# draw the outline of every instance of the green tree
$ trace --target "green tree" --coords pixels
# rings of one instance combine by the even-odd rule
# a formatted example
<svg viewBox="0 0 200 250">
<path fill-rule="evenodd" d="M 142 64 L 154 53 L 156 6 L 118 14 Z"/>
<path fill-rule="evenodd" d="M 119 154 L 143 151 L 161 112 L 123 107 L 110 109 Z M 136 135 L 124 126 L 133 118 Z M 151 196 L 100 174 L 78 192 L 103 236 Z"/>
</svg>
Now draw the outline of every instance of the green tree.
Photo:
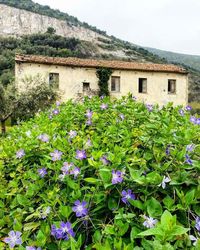
<svg viewBox="0 0 200 250">
<path fill-rule="evenodd" d="M 51 34 L 55 34 L 56 32 L 56 30 L 52 27 L 48 27 L 46 33 Z"/>
<path fill-rule="evenodd" d="M 9 118 L 13 118 L 15 120 L 19 119 L 20 120 L 26 120 L 32 118 L 36 113 L 49 107 L 55 102 L 59 95 L 58 91 L 56 89 L 49 87 L 44 80 L 38 77 L 26 79 L 24 81 L 26 84 L 24 90 L 20 91 L 16 88 L 14 84 L 9 84 L 6 86 L 0 85 L 0 115 L 1 129 L 3 134 L 7 133 L 6 132 L 6 122 Z"/>
</svg>

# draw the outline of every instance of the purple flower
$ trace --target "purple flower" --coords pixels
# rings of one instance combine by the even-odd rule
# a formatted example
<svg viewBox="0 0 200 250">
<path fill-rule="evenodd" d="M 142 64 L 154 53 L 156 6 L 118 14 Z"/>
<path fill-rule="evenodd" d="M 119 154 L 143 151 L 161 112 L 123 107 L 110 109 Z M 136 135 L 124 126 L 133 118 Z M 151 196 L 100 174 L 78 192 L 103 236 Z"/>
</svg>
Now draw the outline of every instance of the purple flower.
<svg viewBox="0 0 200 250">
<path fill-rule="evenodd" d="M 88 213 L 88 209 L 86 208 L 87 204 L 87 202 L 85 201 L 81 202 L 78 200 L 73 204 L 76 205 L 72 207 L 72 209 L 76 214 L 77 217 L 83 217 L 87 215 Z"/>
<path fill-rule="evenodd" d="M 149 104 L 146 104 L 146 108 L 147 108 L 149 112 L 153 111 L 153 105 Z"/>
<path fill-rule="evenodd" d="M 108 108 L 108 105 L 104 103 L 100 106 L 101 110 L 104 110 Z"/>
<path fill-rule="evenodd" d="M 14 232 L 16 231 L 10 231 L 8 235 L 10 236 L 8 238 L 7 236 L 4 240 L 4 242 L 9 244 L 10 248 L 14 248 L 16 244 L 17 245 L 21 245 L 22 243 L 21 235 L 22 233 L 18 231 Z"/>
<path fill-rule="evenodd" d="M 65 175 L 68 174 L 69 174 L 69 170 L 70 170 L 73 165 L 74 167 L 74 164 L 72 163 L 65 162 L 64 161 L 63 166 L 61 169 L 64 175 L 65 173 Z"/>
<path fill-rule="evenodd" d="M 93 112 L 91 110 L 87 110 L 86 115 L 87 118 L 90 119 L 92 118 Z"/>
<path fill-rule="evenodd" d="M 200 125 L 200 118 L 197 118 L 196 120 L 196 124 L 199 125 Z"/>
<path fill-rule="evenodd" d="M 78 178 L 77 177 L 80 173 L 80 168 L 76 167 L 74 167 L 74 169 L 70 171 L 70 174 L 75 176 L 74 177 L 74 178 Z"/>
<path fill-rule="evenodd" d="M 21 159 L 24 155 L 25 157 L 25 153 L 24 149 L 21 149 L 16 152 L 16 157 L 17 159 Z"/>
<path fill-rule="evenodd" d="M 56 101 L 56 105 L 57 107 L 61 105 L 61 102 L 60 101 Z"/>
<path fill-rule="evenodd" d="M 124 114 L 120 114 L 119 117 L 121 118 L 122 122 L 125 118 Z"/>
<path fill-rule="evenodd" d="M 56 226 L 54 225 L 52 225 L 51 230 L 51 235 L 55 237 L 57 239 L 61 239 L 68 240 L 70 235 L 71 236 L 74 237 L 75 235 L 74 231 L 73 230 L 70 222 L 65 222 L 67 223 L 61 222 L 60 224 L 60 228 L 56 228 Z"/>
<path fill-rule="evenodd" d="M 198 240 L 199 239 L 193 236 L 194 235 L 189 235 L 189 238 L 192 242 L 193 240 L 193 245 L 196 246 Z"/>
<path fill-rule="evenodd" d="M 62 239 L 62 234 L 59 233 L 58 228 L 57 229 L 55 225 L 52 225 L 51 228 L 51 235 L 55 237 L 57 239 Z"/>
<path fill-rule="evenodd" d="M 91 147 L 92 145 L 92 143 L 90 139 L 89 138 L 85 144 L 86 147 Z"/>
<path fill-rule="evenodd" d="M 158 221 L 157 220 L 152 218 L 153 217 L 148 217 L 144 215 L 143 217 L 145 220 L 143 223 L 144 226 L 148 228 L 152 228 L 155 227 L 155 226 Z"/>
<path fill-rule="evenodd" d="M 108 165 L 110 162 L 105 155 L 100 158 L 100 159 L 104 165 Z"/>
<path fill-rule="evenodd" d="M 192 110 L 192 107 L 188 105 L 185 107 L 186 112 L 187 111 L 188 111 Z"/>
<path fill-rule="evenodd" d="M 135 101 L 138 99 L 134 96 L 132 96 L 132 100 Z"/>
<path fill-rule="evenodd" d="M 26 250 L 41 250 L 41 248 L 39 246 L 38 248 L 31 246 L 26 246 Z"/>
<path fill-rule="evenodd" d="M 121 183 L 123 180 L 123 173 L 121 171 L 117 170 L 118 171 L 112 170 L 112 184 L 114 184 Z"/>
<path fill-rule="evenodd" d="M 196 217 L 196 221 L 195 219 L 196 222 L 195 227 L 200 233 L 200 217 Z"/>
<path fill-rule="evenodd" d="M 190 122 L 193 122 L 191 123 L 196 124 L 197 119 L 195 118 L 197 117 L 191 116 L 190 118 Z"/>
<path fill-rule="evenodd" d="M 103 96 L 102 94 L 100 97 L 101 100 L 105 98 L 104 94 Z"/>
<path fill-rule="evenodd" d="M 63 239 L 67 240 L 69 239 L 69 235 L 70 236 L 74 237 L 75 235 L 74 231 L 73 230 L 70 222 L 65 222 L 67 223 L 61 222 L 60 225 L 60 229 L 58 229 L 60 234 L 61 234 Z"/>
<path fill-rule="evenodd" d="M 41 213 L 41 218 L 44 219 L 48 216 L 48 213 L 49 215 L 51 211 L 51 207 L 49 205 L 46 209 L 45 207 L 44 209 Z"/>
<path fill-rule="evenodd" d="M 25 132 L 25 133 L 27 137 L 31 137 L 31 131 L 29 130 Z"/>
<path fill-rule="evenodd" d="M 52 111 L 53 115 L 57 115 L 61 112 L 57 109 L 55 109 Z"/>
<path fill-rule="evenodd" d="M 46 134 L 42 134 L 37 137 L 37 138 L 43 142 L 48 142 L 49 140 L 49 136 Z"/>
<path fill-rule="evenodd" d="M 92 125 L 92 121 L 93 120 L 89 119 L 86 121 L 86 125 L 91 126 Z"/>
<path fill-rule="evenodd" d="M 168 183 L 172 180 L 168 177 L 166 177 L 164 176 L 162 181 L 158 186 L 160 187 L 161 185 L 164 190 L 166 186 L 166 183 Z"/>
<path fill-rule="evenodd" d="M 46 168 L 40 168 L 42 169 L 38 169 L 38 174 L 41 175 L 39 176 L 43 178 L 47 173 L 47 172 Z"/>
<path fill-rule="evenodd" d="M 166 151 L 166 155 L 170 155 L 170 146 L 169 144 L 166 148 L 165 153 Z"/>
<path fill-rule="evenodd" d="M 185 162 L 190 165 L 194 164 L 193 163 L 188 154 L 185 155 L 186 158 Z"/>
<path fill-rule="evenodd" d="M 184 116 L 185 113 L 184 113 L 183 109 L 180 109 L 179 112 L 180 115 L 183 116 Z"/>
<path fill-rule="evenodd" d="M 135 200 L 136 198 L 135 194 L 133 193 L 132 192 L 129 188 L 127 191 L 123 190 L 121 194 L 122 194 L 122 199 L 121 199 L 123 203 L 128 204 L 128 201 L 131 200 Z"/>
<path fill-rule="evenodd" d="M 69 134 L 68 132 L 70 139 L 71 139 L 77 136 L 77 132 L 72 130 L 70 130 Z"/>
<path fill-rule="evenodd" d="M 52 161 L 62 160 L 61 159 L 61 157 L 63 153 L 62 152 L 58 150 L 54 150 L 54 152 L 50 153 L 51 158 L 52 156 Z"/>
<path fill-rule="evenodd" d="M 76 153 L 76 159 L 82 160 L 87 158 L 85 150 L 77 150 Z"/>
<path fill-rule="evenodd" d="M 194 144 L 190 144 L 186 146 L 186 151 L 192 152 L 194 150 L 195 146 Z"/>
</svg>

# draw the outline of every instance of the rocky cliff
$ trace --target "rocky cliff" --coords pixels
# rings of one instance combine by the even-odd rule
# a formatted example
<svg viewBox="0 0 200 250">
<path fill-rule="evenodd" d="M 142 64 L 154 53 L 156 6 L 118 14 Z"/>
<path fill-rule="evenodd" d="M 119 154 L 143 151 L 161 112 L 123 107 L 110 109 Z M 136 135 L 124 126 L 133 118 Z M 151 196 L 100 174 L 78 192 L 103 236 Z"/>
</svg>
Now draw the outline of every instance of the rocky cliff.
<svg viewBox="0 0 200 250">
<path fill-rule="evenodd" d="M 16 36 L 27 35 L 35 33 L 45 33 L 48 27 L 53 27 L 56 31 L 57 34 L 62 36 L 69 37 L 74 37 L 83 40 L 93 42 L 97 41 L 101 35 L 93 31 L 80 26 L 71 25 L 65 21 L 56 19 L 51 17 L 38 14 L 25 10 L 12 7 L 2 4 L 0 4 L 0 36 Z"/>
</svg>

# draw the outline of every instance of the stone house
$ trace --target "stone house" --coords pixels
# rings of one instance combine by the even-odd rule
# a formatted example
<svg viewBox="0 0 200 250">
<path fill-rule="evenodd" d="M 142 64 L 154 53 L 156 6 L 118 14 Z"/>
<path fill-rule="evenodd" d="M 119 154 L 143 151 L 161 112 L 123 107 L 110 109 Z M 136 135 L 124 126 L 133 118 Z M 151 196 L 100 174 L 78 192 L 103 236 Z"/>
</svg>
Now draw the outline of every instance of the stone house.
<svg viewBox="0 0 200 250">
<path fill-rule="evenodd" d="M 62 99 L 64 100 L 84 95 L 87 95 L 98 90 L 98 79 L 96 75 L 96 70 L 101 67 L 112 69 L 112 74 L 109 81 L 109 86 L 110 96 L 118 98 L 130 93 L 140 100 L 146 103 L 164 105 L 171 101 L 176 105 L 187 105 L 188 99 L 188 74 L 186 70 L 178 66 L 165 64 L 140 63 L 136 62 L 117 61 L 71 58 L 58 58 L 38 56 L 28 55 L 16 55 L 15 60 L 15 71 L 16 81 L 19 87 L 22 87 L 22 79 L 28 76 L 34 76 L 39 75 L 44 78 L 50 84 L 56 84 L 63 94 Z"/>
</svg>

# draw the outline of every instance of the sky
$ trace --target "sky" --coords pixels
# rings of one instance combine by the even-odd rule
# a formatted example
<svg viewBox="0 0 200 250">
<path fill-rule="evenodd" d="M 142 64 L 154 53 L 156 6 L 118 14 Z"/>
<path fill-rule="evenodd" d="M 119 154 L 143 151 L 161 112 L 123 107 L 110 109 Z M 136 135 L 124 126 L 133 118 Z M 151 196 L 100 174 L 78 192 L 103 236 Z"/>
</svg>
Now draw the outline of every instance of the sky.
<svg viewBox="0 0 200 250">
<path fill-rule="evenodd" d="M 78 19 L 107 32 L 107 34 L 115 36 L 119 38 L 142 46 L 149 47 L 188 54 L 200 55 L 200 0 L 35 0 L 33 1 L 43 5 L 48 5 L 52 8 L 65 12 L 78 18 Z"/>
</svg>

